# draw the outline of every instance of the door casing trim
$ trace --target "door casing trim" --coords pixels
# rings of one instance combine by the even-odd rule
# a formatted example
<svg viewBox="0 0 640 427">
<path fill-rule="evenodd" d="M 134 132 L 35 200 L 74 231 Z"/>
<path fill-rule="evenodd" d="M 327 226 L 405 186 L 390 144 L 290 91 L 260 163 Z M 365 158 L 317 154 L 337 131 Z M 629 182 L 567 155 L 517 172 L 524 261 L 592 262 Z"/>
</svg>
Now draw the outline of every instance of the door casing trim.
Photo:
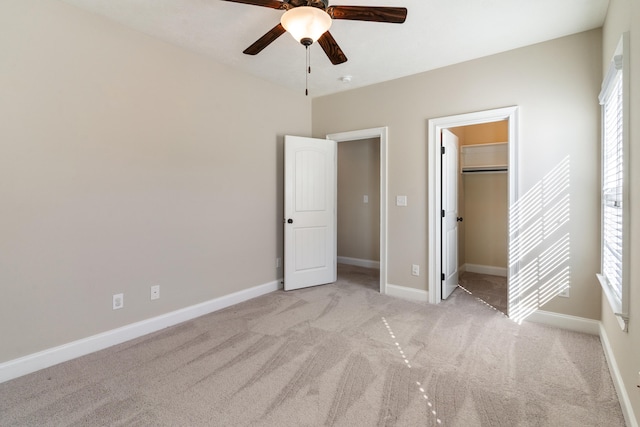
<svg viewBox="0 0 640 427">
<path fill-rule="evenodd" d="M 440 242 L 442 234 L 441 225 L 441 183 L 442 169 L 440 159 L 440 145 L 438 137 L 443 129 L 453 127 L 473 125 L 504 120 L 508 120 L 508 148 L 509 153 L 508 168 L 508 207 L 512 206 L 518 196 L 518 106 L 500 108 L 431 119 L 428 120 L 428 158 L 427 163 L 428 179 L 428 288 L 429 302 L 433 304 L 441 303 L 441 251 Z M 507 252 L 511 253 L 514 249 L 512 245 L 518 240 L 510 233 Z M 508 278 L 517 272 L 519 267 L 517 263 L 508 269 Z M 508 294 L 509 305 L 511 302 Z"/>
</svg>

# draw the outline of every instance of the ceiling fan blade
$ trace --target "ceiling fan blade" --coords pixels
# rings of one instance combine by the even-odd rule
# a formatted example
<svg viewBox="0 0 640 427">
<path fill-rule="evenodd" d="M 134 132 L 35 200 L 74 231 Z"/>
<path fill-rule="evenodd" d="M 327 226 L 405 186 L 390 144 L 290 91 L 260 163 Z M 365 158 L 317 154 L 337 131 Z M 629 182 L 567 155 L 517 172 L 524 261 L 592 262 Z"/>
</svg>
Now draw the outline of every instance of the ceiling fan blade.
<svg viewBox="0 0 640 427">
<path fill-rule="evenodd" d="M 266 7 L 276 9 L 282 9 L 286 8 L 285 3 L 277 0 L 222 0 L 226 1 L 246 4 Z"/>
<path fill-rule="evenodd" d="M 347 58 L 335 40 L 332 36 L 328 30 L 318 40 L 318 42 L 332 63 L 332 64 L 337 65 L 346 62 Z"/>
<path fill-rule="evenodd" d="M 277 24 L 277 25 L 260 38 L 250 46 L 243 51 L 244 54 L 255 55 L 259 53 L 270 44 L 274 41 L 280 36 L 286 32 L 284 28 L 281 24 Z"/>
<path fill-rule="evenodd" d="M 357 6 L 329 6 L 326 11 L 334 19 L 340 19 L 377 22 L 394 23 L 404 23 L 407 15 L 407 9 L 402 7 L 379 7 Z"/>
</svg>

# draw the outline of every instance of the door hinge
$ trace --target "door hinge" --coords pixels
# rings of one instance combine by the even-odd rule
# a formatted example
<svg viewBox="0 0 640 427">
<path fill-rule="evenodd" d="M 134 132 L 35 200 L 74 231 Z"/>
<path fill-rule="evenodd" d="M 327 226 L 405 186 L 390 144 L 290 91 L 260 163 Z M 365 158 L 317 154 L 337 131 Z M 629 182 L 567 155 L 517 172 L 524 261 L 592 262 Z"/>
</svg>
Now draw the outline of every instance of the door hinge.
<svg viewBox="0 0 640 427">
<path fill-rule="evenodd" d="M 441 280 L 443 280 L 444 282 L 445 278 L 445 274 L 443 273 L 441 273 Z"/>
<path fill-rule="evenodd" d="M 444 155 L 445 153 L 445 147 L 443 147 L 445 146 L 441 147 L 441 154 Z"/>
<path fill-rule="evenodd" d="M 442 218 L 446 217 L 445 216 L 445 210 L 442 210 L 441 213 Z"/>
</svg>

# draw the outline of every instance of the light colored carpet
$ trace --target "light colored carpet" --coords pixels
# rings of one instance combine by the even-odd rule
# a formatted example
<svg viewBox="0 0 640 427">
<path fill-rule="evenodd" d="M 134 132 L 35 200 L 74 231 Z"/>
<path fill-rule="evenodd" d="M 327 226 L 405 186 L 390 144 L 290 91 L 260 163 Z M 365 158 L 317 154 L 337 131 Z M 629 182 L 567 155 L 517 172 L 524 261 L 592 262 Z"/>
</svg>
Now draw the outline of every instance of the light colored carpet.
<svg viewBox="0 0 640 427">
<path fill-rule="evenodd" d="M 467 272 L 465 272 L 460 275 L 458 283 L 476 297 L 481 299 L 507 315 L 507 277 Z"/>
<path fill-rule="evenodd" d="M 275 292 L 200 318 L 0 385 L 0 426 L 94 426 L 109 425 L 144 426 L 323 426 L 623 426 L 624 422 L 598 337 L 526 323 L 520 326 L 458 289 L 445 303 L 435 306 L 383 296 L 377 292 L 377 271 L 341 265 L 339 283 L 291 292 Z"/>
</svg>

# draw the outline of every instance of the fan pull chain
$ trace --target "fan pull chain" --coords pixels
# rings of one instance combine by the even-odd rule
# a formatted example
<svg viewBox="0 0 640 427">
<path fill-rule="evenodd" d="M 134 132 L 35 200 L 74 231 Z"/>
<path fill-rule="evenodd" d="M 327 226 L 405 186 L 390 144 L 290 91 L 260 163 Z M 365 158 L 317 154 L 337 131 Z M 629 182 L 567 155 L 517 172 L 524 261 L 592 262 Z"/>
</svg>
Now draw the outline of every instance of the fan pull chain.
<svg viewBox="0 0 640 427">
<path fill-rule="evenodd" d="M 305 83 L 305 96 L 308 96 L 308 76 L 311 72 L 310 59 L 310 52 L 308 44 L 306 47 L 306 69 L 305 78 L 306 76 Z"/>
</svg>

